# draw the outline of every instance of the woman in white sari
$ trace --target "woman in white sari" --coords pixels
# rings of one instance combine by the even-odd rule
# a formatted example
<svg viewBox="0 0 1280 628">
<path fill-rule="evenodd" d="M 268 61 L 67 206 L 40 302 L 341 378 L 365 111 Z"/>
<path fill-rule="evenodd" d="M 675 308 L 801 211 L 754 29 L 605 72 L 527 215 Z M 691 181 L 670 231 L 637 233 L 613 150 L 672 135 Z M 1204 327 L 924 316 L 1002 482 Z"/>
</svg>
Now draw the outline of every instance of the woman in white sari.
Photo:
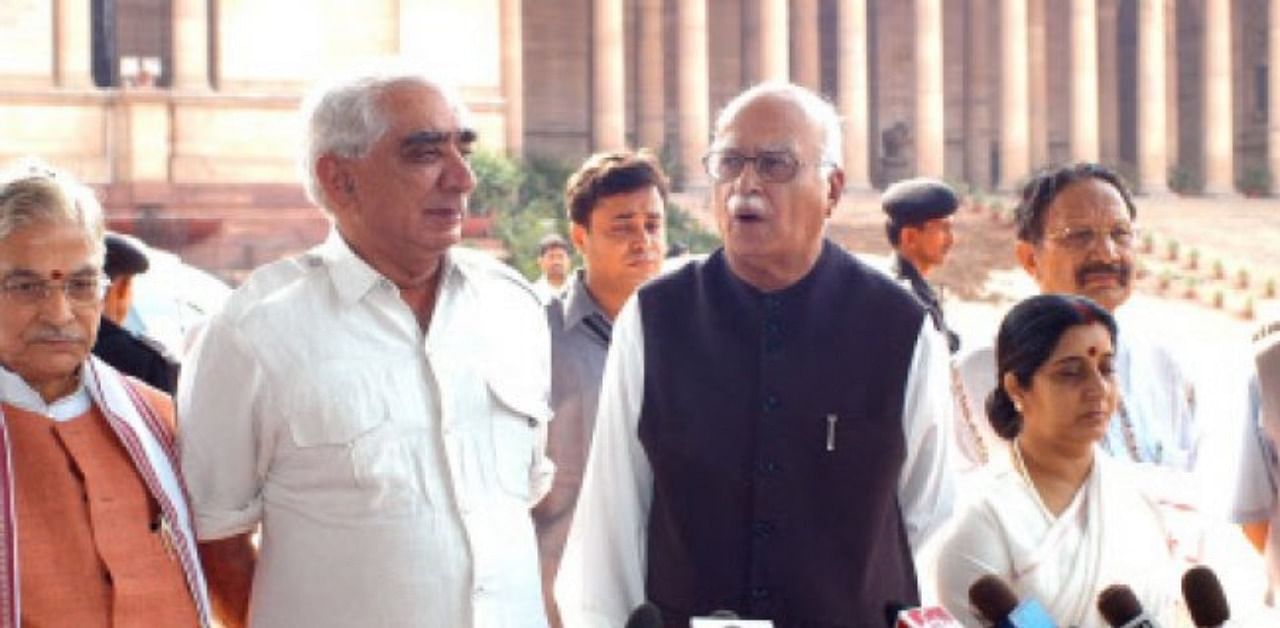
<svg viewBox="0 0 1280 628">
<path fill-rule="evenodd" d="M 1059 626 L 1107 626 L 1097 609 L 1098 594 L 1113 583 L 1131 587 L 1146 611 L 1171 626 L 1176 613 L 1177 581 L 1182 571 L 1170 551 L 1165 527 L 1157 506 L 1140 492 L 1131 467 L 1096 450 L 1117 405 L 1117 388 L 1112 368 L 1116 328 L 1109 314 L 1085 298 L 1063 295 L 1040 295 L 1014 306 L 1001 324 L 996 347 L 999 386 L 987 401 L 987 414 L 997 434 L 1011 442 L 1011 460 L 992 471 L 953 524 L 938 556 L 937 583 L 941 602 L 967 626 L 985 625 L 970 607 L 968 589 L 981 575 L 994 574 L 1009 582 L 1020 599 L 1036 598 Z"/>
</svg>

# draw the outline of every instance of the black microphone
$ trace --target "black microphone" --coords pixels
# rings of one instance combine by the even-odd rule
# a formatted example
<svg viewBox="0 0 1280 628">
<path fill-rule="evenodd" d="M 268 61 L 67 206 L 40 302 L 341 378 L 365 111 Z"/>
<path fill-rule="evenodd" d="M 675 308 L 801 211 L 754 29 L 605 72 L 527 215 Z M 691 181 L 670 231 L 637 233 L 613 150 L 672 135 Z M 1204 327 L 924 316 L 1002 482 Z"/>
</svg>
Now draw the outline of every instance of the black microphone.
<svg viewBox="0 0 1280 628">
<path fill-rule="evenodd" d="M 1197 566 L 1188 570 L 1182 578 L 1181 585 L 1185 602 L 1195 625 L 1200 628 L 1223 626 L 1230 617 L 1230 609 L 1220 582 L 1213 570 L 1205 566 Z"/>
<path fill-rule="evenodd" d="M 969 590 L 969 599 L 972 606 L 976 608 L 981 616 L 998 628 L 1056 628 L 1056 625 L 1040 603 L 1033 599 L 1028 599 L 1020 603 L 1016 595 L 1004 580 L 993 574 L 987 574 L 975 581 Z"/>
<path fill-rule="evenodd" d="M 1122 584 L 1115 584 L 1104 589 L 1098 597 L 1097 605 L 1099 611 L 1110 626 L 1114 628 L 1159 628 L 1159 624 L 1145 612 L 1136 596 L 1130 587 Z"/>
<path fill-rule="evenodd" d="M 661 614 L 658 608 L 651 603 L 645 602 L 636 608 L 630 616 L 625 625 L 625 628 L 663 628 L 663 622 Z"/>
</svg>

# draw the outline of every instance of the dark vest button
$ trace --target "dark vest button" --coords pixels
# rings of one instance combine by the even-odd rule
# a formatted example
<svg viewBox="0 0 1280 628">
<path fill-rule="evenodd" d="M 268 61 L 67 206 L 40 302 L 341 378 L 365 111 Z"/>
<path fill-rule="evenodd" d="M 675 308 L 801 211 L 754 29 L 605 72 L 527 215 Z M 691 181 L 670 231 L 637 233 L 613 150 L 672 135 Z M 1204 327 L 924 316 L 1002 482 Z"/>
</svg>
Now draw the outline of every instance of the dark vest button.
<svg viewBox="0 0 1280 628">
<path fill-rule="evenodd" d="M 764 587 L 753 587 L 750 593 L 752 598 L 759 600 L 768 598 L 770 596 L 770 592 L 768 588 Z"/>
<path fill-rule="evenodd" d="M 760 474 L 765 475 L 770 475 L 778 471 L 778 464 L 772 461 L 765 461 L 757 464 L 757 469 Z"/>
<path fill-rule="evenodd" d="M 765 521 L 757 521 L 752 524 L 753 532 L 756 538 L 762 540 L 767 539 L 772 536 L 774 530 L 774 526 L 772 523 Z"/>
<path fill-rule="evenodd" d="M 775 410 L 780 406 L 780 402 L 776 396 L 772 395 L 767 395 L 763 403 L 763 410 L 766 412 L 771 412 Z"/>
</svg>

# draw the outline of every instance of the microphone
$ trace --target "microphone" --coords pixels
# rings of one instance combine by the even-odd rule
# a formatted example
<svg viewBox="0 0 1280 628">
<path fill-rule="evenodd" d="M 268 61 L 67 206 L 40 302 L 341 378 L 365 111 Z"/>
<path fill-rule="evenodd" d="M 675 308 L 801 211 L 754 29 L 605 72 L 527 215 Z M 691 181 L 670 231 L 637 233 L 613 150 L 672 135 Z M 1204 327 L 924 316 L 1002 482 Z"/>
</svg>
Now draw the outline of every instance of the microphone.
<svg viewBox="0 0 1280 628">
<path fill-rule="evenodd" d="M 1004 580 L 993 574 L 987 574 L 978 579 L 969 589 L 969 599 L 971 604 L 983 618 L 994 624 L 995 628 L 1058 628 L 1040 603 L 1033 599 L 1028 599 L 1020 603 L 1016 595 Z"/>
<path fill-rule="evenodd" d="M 1213 570 L 1205 566 L 1197 566 L 1188 570 L 1182 578 L 1181 585 L 1184 599 L 1195 626 L 1201 628 L 1222 626 L 1230 617 L 1230 609 L 1220 582 Z"/>
<path fill-rule="evenodd" d="M 651 603 L 645 602 L 636 608 L 630 616 L 625 624 L 625 628 L 663 628 L 663 621 L 659 609 Z"/>
<path fill-rule="evenodd" d="M 1098 598 L 1098 609 L 1108 624 L 1114 628 L 1159 628 L 1159 624 L 1145 612 L 1136 596 L 1130 587 L 1122 584 L 1116 584 L 1108 587 L 1102 591 Z"/>
<path fill-rule="evenodd" d="M 925 607 L 909 607 L 898 610 L 895 620 L 891 625 L 895 628 L 963 628 L 962 624 L 944 608 L 940 606 L 929 606 Z"/>
</svg>

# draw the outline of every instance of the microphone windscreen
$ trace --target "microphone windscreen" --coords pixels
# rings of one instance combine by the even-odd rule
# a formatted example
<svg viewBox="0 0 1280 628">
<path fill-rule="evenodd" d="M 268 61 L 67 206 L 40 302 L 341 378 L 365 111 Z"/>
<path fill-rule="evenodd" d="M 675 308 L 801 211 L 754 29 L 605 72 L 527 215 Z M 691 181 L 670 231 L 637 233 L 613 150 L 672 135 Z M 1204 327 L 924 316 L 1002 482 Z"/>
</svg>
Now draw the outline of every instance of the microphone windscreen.
<svg viewBox="0 0 1280 628">
<path fill-rule="evenodd" d="M 663 628 L 663 622 L 661 614 L 658 608 L 651 603 L 645 602 L 635 609 L 625 624 L 625 628 Z"/>
<path fill-rule="evenodd" d="M 982 617 L 993 623 L 997 623 L 1006 619 L 1018 604 L 1017 596 L 1001 578 L 993 574 L 987 574 L 975 581 L 969 590 L 969 599 L 972 606 L 976 608 Z"/>
<path fill-rule="evenodd" d="M 1188 610 L 1196 626 L 1220 626 L 1230 618 L 1229 606 L 1221 585 L 1215 573 L 1209 567 L 1197 566 L 1188 570 L 1184 575 L 1181 582 L 1184 599 Z"/>
<path fill-rule="evenodd" d="M 1099 596 L 1097 603 L 1099 611 L 1110 626 L 1117 627 L 1122 626 L 1141 615 L 1143 610 L 1141 605 L 1134 593 L 1128 586 L 1121 584 L 1108 586 Z"/>
</svg>

